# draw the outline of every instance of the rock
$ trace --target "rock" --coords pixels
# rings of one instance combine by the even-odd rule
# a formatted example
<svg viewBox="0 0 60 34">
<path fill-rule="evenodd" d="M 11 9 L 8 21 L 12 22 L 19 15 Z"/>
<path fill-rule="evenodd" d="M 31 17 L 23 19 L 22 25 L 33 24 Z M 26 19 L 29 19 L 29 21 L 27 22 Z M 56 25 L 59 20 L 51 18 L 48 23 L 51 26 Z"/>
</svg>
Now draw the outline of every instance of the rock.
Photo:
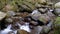
<svg viewBox="0 0 60 34">
<path fill-rule="evenodd" d="M 48 33 L 52 28 L 53 22 L 50 21 L 47 25 L 43 26 L 41 27 L 43 27 L 42 31 L 45 33 Z"/>
<path fill-rule="evenodd" d="M 26 23 L 22 21 L 18 22 L 22 25 L 24 25 Z"/>
<path fill-rule="evenodd" d="M 36 3 L 35 6 L 37 8 L 43 6 L 40 4 Z"/>
<path fill-rule="evenodd" d="M 51 28 L 47 26 L 43 26 L 43 29 L 44 33 L 48 33 L 51 29 Z"/>
<path fill-rule="evenodd" d="M 60 8 L 56 8 L 55 14 L 56 13 L 59 17 L 60 13 Z"/>
<path fill-rule="evenodd" d="M 7 14 L 3 12 L 0 12 L 0 20 L 1 20 L 6 17 Z"/>
<path fill-rule="evenodd" d="M 43 4 L 43 5 L 47 3 L 47 0 L 37 0 L 37 2 Z"/>
<path fill-rule="evenodd" d="M 32 4 L 27 2 L 23 2 L 26 6 L 30 8 L 30 10 L 32 10 L 36 9 L 35 5 Z"/>
<path fill-rule="evenodd" d="M 56 17 L 52 12 L 48 11 L 46 14 L 49 16 L 52 21 L 54 21 Z"/>
<path fill-rule="evenodd" d="M 25 15 L 22 15 L 22 17 L 26 17 L 30 14 L 27 12 L 22 13 Z"/>
<path fill-rule="evenodd" d="M 47 12 L 47 8 L 39 8 L 38 10 L 42 13 L 43 13 Z"/>
<path fill-rule="evenodd" d="M 46 14 L 41 14 L 38 20 L 42 21 L 45 25 L 46 23 L 47 25 L 48 21 L 50 21 L 50 17 Z"/>
<path fill-rule="evenodd" d="M 22 13 L 16 13 L 16 16 L 24 18 L 30 15 L 29 14 L 28 12 L 24 12 Z M 23 16 L 23 14 L 24 14 L 24 15 Z"/>
<path fill-rule="evenodd" d="M 24 30 L 19 30 L 18 28 L 17 33 L 18 34 L 30 34 L 28 32 Z"/>
<path fill-rule="evenodd" d="M 54 22 L 56 28 L 58 25 L 60 28 L 60 17 L 57 17 L 55 23 Z"/>
<path fill-rule="evenodd" d="M 58 2 L 55 4 L 55 8 L 60 8 L 60 2 Z"/>
<path fill-rule="evenodd" d="M 10 18 L 6 18 L 5 21 L 9 22 L 7 23 L 12 23 L 14 21 Z"/>
<path fill-rule="evenodd" d="M 12 25 L 11 29 L 15 31 L 15 30 L 20 29 L 17 23 L 16 24 L 12 24 Z"/>
<path fill-rule="evenodd" d="M 55 12 L 59 17 L 60 11 L 60 2 L 57 2 L 55 5 L 56 10 Z"/>
<path fill-rule="evenodd" d="M 35 28 L 31 30 L 31 34 L 40 34 L 42 31 L 43 27 L 41 26 L 35 26 L 37 27 L 33 27 Z"/>
<path fill-rule="evenodd" d="M 11 31 L 12 32 L 8 32 L 8 34 L 15 34 L 15 33 Z"/>
<path fill-rule="evenodd" d="M 34 25 L 37 25 L 39 23 L 34 21 L 33 21 L 29 22 Z"/>
<path fill-rule="evenodd" d="M 48 2 L 47 5 L 52 6 L 54 4 L 52 2 Z"/>
<path fill-rule="evenodd" d="M 14 11 L 7 11 L 7 17 L 15 16 L 16 15 Z"/>
<path fill-rule="evenodd" d="M 60 17 L 60 14 L 59 15 Z"/>
<path fill-rule="evenodd" d="M 51 20 L 46 26 L 50 27 L 51 28 L 53 24 L 53 22 Z"/>
<path fill-rule="evenodd" d="M 20 4 L 21 7 L 20 7 L 21 9 L 19 9 L 23 11 L 23 10 L 32 10 L 30 8 L 23 4 Z M 22 9 L 24 9 L 22 10 Z"/>
<path fill-rule="evenodd" d="M 34 20 L 38 20 L 38 19 L 41 14 L 38 10 L 34 10 L 31 14 L 31 16 Z"/>
<path fill-rule="evenodd" d="M 36 31 L 37 29 L 36 34 L 40 34 L 42 31 L 43 27 L 41 26 L 37 26 L 36 29 Z"/>
</svg>

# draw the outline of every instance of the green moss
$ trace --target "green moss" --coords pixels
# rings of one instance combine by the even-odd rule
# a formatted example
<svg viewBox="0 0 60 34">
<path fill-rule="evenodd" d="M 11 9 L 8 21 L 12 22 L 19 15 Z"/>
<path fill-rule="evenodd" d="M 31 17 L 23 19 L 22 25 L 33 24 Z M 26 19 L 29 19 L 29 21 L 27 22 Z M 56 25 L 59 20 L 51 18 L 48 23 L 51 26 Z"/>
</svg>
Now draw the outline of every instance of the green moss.
<svg viewBox="0 0 60 34">
<path fill-rule="evenodd" d="M 57 17 L 55 23 L 54 34 L 60 34 L 60 17 Z"/>
<path fill-rule="evenodd" d="M 60 24 L 60 17 L 57 17 L 55 23 L 56 24 Z"/>
</svg>

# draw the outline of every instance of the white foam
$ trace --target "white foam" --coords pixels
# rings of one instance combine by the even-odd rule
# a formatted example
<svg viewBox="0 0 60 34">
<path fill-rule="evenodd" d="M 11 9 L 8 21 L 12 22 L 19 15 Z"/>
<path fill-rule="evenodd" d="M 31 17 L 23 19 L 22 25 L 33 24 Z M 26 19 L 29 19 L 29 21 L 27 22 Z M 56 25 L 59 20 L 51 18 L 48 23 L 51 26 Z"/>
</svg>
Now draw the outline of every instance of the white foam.
<svg viewBox="0 0 60 34">
<path fill-rule="evenodd" d="M 38 13 L 40 12 L 38 10 L 35 10 L 31 13 L 32 15 Z"/>
<path fill-rule="evenodd" d="M 1 34 L 6 34 L 11 31 L 13 31 L 9 28 L 11 28 L 11 26 L 10 24 L 7 28 L 1 31 Z"/>
<path fill-rule="evenodd" d="M 29 27 L 29 23 L 25 23 L 25 25 L 23 25 L 19 28 L 22 30 L 24 30 L 28 32 L 31 32 Z"/>
<path fill-rule="evenodd" d="M 50 13 L 51 12 L 54 10 L 50 9 Z"/>
</svg>

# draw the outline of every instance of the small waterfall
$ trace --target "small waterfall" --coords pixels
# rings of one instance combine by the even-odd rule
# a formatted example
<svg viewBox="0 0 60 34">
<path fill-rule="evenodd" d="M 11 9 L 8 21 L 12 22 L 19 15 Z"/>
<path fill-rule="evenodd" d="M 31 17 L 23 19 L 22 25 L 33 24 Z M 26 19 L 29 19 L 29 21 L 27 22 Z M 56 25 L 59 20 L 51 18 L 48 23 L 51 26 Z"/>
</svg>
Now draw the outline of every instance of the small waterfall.
<svg viewBox="0 0 60 34">
<path fill-rule="evenodd" d="M 1 34 L 8 34 L 8 32 L 13 31 L 11 29 L 11 25 L 7 25 L 9 26 L 5 29 L 1 31 Z"/>
</svg>

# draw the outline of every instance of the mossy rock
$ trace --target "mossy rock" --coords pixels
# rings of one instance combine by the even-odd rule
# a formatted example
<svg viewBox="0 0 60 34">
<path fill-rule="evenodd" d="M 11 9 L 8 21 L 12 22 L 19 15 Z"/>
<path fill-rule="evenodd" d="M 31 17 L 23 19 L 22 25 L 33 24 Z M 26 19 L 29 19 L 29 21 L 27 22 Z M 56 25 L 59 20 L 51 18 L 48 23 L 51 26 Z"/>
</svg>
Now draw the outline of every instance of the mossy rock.
<svg viewBox="0 0 60 34">
<path fill-rule="evenodd" d="M 57 17 L 55 23 L 56 24 L 60 24 L 60 17 Z"/>
</svg>

